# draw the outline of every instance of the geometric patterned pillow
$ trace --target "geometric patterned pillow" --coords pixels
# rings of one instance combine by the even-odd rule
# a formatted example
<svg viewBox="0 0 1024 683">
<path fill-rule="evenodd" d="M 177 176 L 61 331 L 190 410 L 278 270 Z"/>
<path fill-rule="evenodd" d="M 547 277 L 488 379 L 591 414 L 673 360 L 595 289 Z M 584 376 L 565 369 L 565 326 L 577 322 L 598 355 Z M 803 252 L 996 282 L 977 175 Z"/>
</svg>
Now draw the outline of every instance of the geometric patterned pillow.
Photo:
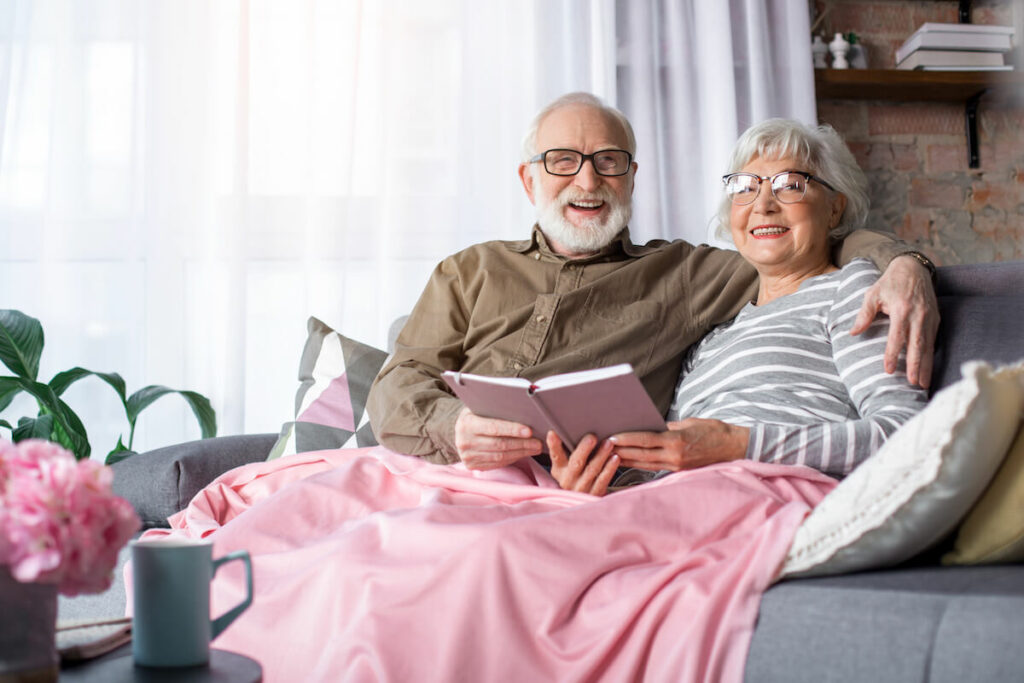
<svg viewBox="0 0 1024 683">
<path fill-rule="evenodd" d="M 361 447 L 377 445 L 365 409 L 367 399 L 372 382 L 387 359 L 387 352 L 345 337 L 315 317 L 310 317 L 307 324 L 308 336 L 300 363 L 299 374 L 300 385 L 295 400 L 295 420 L 284 424 L 277 442 L 268 456 L 268 460 L 294 453 L 327 449 Z"/>
</svg>

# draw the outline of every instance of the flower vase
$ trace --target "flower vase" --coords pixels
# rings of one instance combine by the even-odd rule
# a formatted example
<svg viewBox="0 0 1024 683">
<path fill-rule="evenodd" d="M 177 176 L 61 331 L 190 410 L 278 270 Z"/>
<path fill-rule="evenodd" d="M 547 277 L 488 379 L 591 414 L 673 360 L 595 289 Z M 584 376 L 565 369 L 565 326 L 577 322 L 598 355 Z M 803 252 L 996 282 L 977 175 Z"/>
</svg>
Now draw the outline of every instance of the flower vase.
<svg viewBox="0 0 1024 683">
<path fill-rule="evenodd" d="M 59 659 L 55 643 L 55 633 L 57 609 L 57 585 L 40 583 L 21 583 L 14 579 L 6 566 L 0 566 L 0 634 L 0 683 L 40 683 L 58 680 Z"/>
</svg>

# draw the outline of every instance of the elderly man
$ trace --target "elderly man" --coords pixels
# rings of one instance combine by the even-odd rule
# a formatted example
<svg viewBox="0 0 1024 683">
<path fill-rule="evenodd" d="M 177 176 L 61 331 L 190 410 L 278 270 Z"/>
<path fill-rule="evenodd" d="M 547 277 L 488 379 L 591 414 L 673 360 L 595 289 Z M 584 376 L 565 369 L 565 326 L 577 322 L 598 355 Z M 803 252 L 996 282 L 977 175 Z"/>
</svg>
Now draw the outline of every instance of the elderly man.
<svg viewBox="0 0 1024 683">
<path fill-rule="evenodd" d="M 539 113 L 526 136 L 519 174 L 526 192 L 537 211 L 537 222 L 528 241 L 480 243 L 445 259 L 436 268 L 397 341 L 394 356 L 378 376 L 369 396 L 368 409 L 377 439 L 390 449 L 440 463 L 464 462 L 469 468 L 496 468 L 542 452 L 544 435 L 533 434 L 523 425 L 474 415 L 449 392 L 440 375 L 445 370 L 536 379 L 554 374 L 630 362 L 661 412 L 668 409 L 686 349 L 717 324 L 729 319 L 757 293 L 756 273 L 736 252 L 675 241 L 654 240 L 642 246 L 631 242 L 628 229 L 636 168 L 634 134 L 626 117 L 589 94 L 576 93 L 561 97 Z M 899 352 L 908 343 L 907 369 L 911 381 L 926 385 L 930 376 L 932 344 L 939 320 L 926 259 L 886 236 L 857 230 L 840 244 L 837 259 L 842 265 L 857 256 L 867 256 L 886 272 L 866 299 L 857 324 L 862 331 L 879 311 L 887 312 L 894 321 L 886 353 L 886 370 L 894 370 Z"/>
</svg>

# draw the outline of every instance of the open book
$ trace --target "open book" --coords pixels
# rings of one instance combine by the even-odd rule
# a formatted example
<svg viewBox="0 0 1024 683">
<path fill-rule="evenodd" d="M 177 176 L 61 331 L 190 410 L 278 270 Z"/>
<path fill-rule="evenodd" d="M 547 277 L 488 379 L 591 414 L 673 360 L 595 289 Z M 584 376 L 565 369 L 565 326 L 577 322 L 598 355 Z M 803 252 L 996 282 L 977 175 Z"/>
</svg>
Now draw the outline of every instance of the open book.
<svg viewBox="0 0 1024 683">
<path fill-rule="evenodd" d="M 591 433 L 601 439 L 626 431 L 666 431 L 667 424 L 628 363 L 614 366 L 551 376 L 532 382 L 523 378 L 493 377 L 448 371 L 442 377 L 461 400 L 477 415 L 521 423 L 531 427 L 534 437 L 544 441 L 549 430 L 554 431 L 568 449 L 573 449 L 586 434 Z"/>
</svg>

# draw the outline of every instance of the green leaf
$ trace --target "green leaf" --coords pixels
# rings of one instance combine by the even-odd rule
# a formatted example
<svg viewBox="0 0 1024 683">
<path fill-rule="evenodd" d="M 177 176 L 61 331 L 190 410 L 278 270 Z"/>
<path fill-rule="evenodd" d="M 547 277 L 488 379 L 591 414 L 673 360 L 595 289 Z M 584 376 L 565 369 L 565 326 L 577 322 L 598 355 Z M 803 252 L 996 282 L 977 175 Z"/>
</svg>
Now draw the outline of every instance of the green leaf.
<svg viewBox="0 0 1024 683">
<path fill-rule="evenodd" d="M 141 412 L 155 401 L 165 395 L 173 392 L 174 390 L 158 385 L 150 385 L 138 390 L 128 397 L 126 404 L 129 423 L 134 424 Z"/>
<path fill-rule="evenodd" d="M 11 377 L 0 377 L 0 411 L 6 409 L 10 404 L 15 396 L 22 391 L 17 378 Z"/>
<path fill-rule="evenodd" d="M 66 449 L 73 451 L 75 450 L 75 445 L 68 431 L 63 428 L 60 423 L 54 423 L 51 434 L 48 438 L 52 441 L 59 444 Z M 51 416 L 52 416 L 52 413 L 44 413 Z"/>
<path fill-rule="evenodd" d="M 111 465 L 127 458 L 135 454 L 135 453 L 127 449 L 124 445 L 120 436 L 119 437 L 117 444 L 113 450 L 109 452 L 105 459 L 105 465 Z"/>
<path fill-rule="evenodd" d="M 35 380 L 38 375 L 39 362 L 44 344 L 44 338 L 42 326 L 38 320 L 13 309 L 0 309 L 0 361 L 19 377 Z"/>
<path fill-rule="evenodd" d="M 81 460 L 89 457 L 90 448 L 86 431 L 84 426 L 79 418 L 69 406 L 60 399 L 49 385 L 24 379 L 18 379 L 19 383 L 22 389 L 36 398 L 40 405 L 42 415 L 53 415 L 54 426 L 51 439 L 68 447 L 74 452 L 76 458 Z"/>
<path fill-rule="evenodd" d="M 0 427 L 4 427 L 13 431 L 13 426 L 8 422 L 6 420 L 0 419 Z"/>
<path fill-rule="evenodd" d="M 56 424 L 66 430 L 71 442 L 70 449 L 74 452 L 76 459 L 80 460 L 89 458 L 91 451 L 86 429 L 77 414 L 63 401 L 58 398 L 59 405 L 61 409 Z"/>
<path fill-rule="evenodd" d="M 113 451 L 105 458 L 105 465 L 112 465 L 135 455 L 135 452 L 126 449 L 123 451 Z"/>
<path fill-rule="evenodd" d="M 192 391 L 181 391 L 180 394 L 189 404 L 200 426 L 202 439 L 216 437 L 217 429 L 216 414 L 209 400 L 199 393 Z"/>
<path fill-rule="evenodd" d="M 208 399 L 196 392 L 175 390 L 159 385 L 150 385 L 135 392 L 127 399 L 127 412 L 130 425 L 134 426 L 139 414 L 155 401 L 165 395 L 172 393 L 180 394 L 188 403 L 200 426 L 202 438 L 208 438 L 216 435 L 216 414 Z"/>
<path fill-rule="evenodd" d="M 96 372 L 80 367 L 76 367 L 57 374 L 50 380 L 49 385 L 59 397 L 75 382 L 89 376 L 98 377 L 112 387 L 117 393 L 123 405 L 126 403 L 126 385 L 122 377 L 117 373 L 106 373 Z"/>
<path fill-rule="evenodd" d="M 27 439 L 38 439 L 49 440 L 54 426 L 53 415 L 43 415 L 36 418 L 23 417 L 19 421 L 18 427 L 12 430 L 12 441 L 17 442 Z"/>
</svg>

